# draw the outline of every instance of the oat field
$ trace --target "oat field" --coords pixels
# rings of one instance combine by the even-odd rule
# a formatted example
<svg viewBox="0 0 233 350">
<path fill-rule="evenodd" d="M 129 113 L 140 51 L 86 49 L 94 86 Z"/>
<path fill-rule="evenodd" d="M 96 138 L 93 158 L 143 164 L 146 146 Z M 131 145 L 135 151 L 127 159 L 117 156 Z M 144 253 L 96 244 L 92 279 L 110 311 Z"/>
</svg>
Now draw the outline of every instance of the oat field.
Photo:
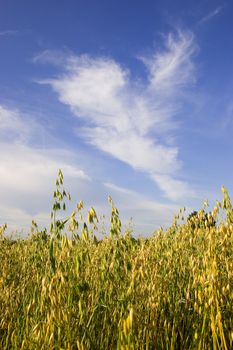
<svg viewBox="0 0 233 350">
<path fill-rule="evenodd" d="M 63 177 L 60 171 L 55 190 L 50 230 L 40 231 L 34 221 L 28 238 L 15 240 L 4 235 L 5 225 L 0 230 L 0 349 L 80 349 L 106 349 L 168 349 L 233 349 L 233 210 L 227 191 L 223 188 L 223 201 L 217 203 L 212 212 L 205 214 L 204 209 L 199 210 L 191 219 L 182 219 L 182 212 L 177 216 L 169 229 L 165 230 L 160 229 L 148 238 L 133 238 L 131 231 L 122 232 L 121 223 L 118 211 L 111 199 L 111 221 L 108 235 L 102 239 L 98 239 L 98 217 L 93 207 L 89 210 L 87 219 L 82 218 L 83 202 L 79 203 L 75 211 L 66 219 L 58 219 L 60 213 L 65 207 L 65 201 L 70 197 L 63 187 Z"/>
</svg>

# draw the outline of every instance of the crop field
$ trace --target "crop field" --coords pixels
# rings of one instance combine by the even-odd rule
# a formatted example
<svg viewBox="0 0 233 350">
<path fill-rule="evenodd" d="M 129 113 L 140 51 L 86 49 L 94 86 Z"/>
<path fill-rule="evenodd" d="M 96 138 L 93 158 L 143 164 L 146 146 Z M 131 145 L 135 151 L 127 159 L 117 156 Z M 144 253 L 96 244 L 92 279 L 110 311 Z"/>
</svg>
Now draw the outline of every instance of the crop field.
<svg viewBox="0 0 233 350">
<path fill-rule="evenodd" d="M 30 235 L 25 239 L 11 239 L 4 234 L 5 226 L 0 228 L 0 349 L 95 349 L 159 349 L 233 349 L 233 210 L 227 191 L 223 187 L 223 201 L 217 203 L 212 212 L 206 213 L 203 208 L 188 219 L 182 219 L 183 212 L 176 216 L 170 228 L 166 230 L 160 229 L 149 238 L 133 238 L 130 231 L 122 232 L 120 218 L 116 207 L 110 197 L 111 215 L 109 235 L 100 240 L 98 236 L 98 217 L 93 207 L 89 210 L 87 219 L 82 218 L 83 202 L 79 203 L 75 211 L 63 221 L 58 214 L 65 208 L 65 201 L 70 197 L 63 187 L 63 177 L 60 171 L 55 190 L 50 230 L 38 231 L 37 223 L 33 222 Z"/>
</svg>

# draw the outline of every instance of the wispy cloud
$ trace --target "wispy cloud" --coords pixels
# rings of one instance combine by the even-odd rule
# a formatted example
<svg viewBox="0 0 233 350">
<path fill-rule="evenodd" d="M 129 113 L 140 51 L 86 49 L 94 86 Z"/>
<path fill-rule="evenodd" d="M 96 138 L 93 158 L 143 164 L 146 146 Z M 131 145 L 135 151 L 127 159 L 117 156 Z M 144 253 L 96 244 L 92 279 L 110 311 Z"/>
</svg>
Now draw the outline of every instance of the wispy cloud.
<svg viewBox="0 0 233 350">
<path fill-rule="evenodd" d="M 20 112 L 16 109 L 10 109 L 2 105 L 0 105 L 0 132 L 1 140 L 9 140 L 14 139 L 14 141 L 25 141 L 30 136 L 32 129 L 32 121 L 28 121 L 28 123 L 20 117 Z"/>
<path fill-rule="evenodd" d="M 50 63 L 54 65 L 60 66 L 66 63 L 67 58 L 67 54 L 69 54 L 69 51 L 64 51 L 66 52 L 57 51 L 45 50 L 41 52 L 40 52 L 36 55 L 33 56 L 32 61 L 34 63 L 41 63 L 45 64 Z"/>
<path fill-rule="evenodd" d="M 61 168 L 68 182 L 73 181 L 77 183 L 83 183 L 90 180 L 89 176 L 81 169 L 76 166 L 72 158 L 71 152 L 58 147 L 49 147 L 45 148 L 40 145 L 35 145 L 35 139 L 39 137 L 39 133 L 44 133 L 46 136 L 46 131 L 31 118 L 31 120 L 18 110 L 9 108 L 0 105 L 0 188 L 2 208 L 0 216 L 0 225 L 5 221 L 13 227 L 16 223 L 16 218 L 19 219 L 18 224 L 18 228 L 24 226 L 26 219 L 33 217 L 40 217 L 43 210 L 49 214 L 48 199 L 54 188 L 54 179 L 56 178 L 58 169 Z M 44 221 L 44 213 L 42 218 Z"/>
<path fill-rule="evenodd" d="M 67 177 L 72 177 L 83 180 L 88 179 L 88 176 L 81 170 L 71 165 L 63 159 L 68 155 L 60 149 L 48 149 L 46 150 L 34 148 L 27 145 L 17 144 L 10 145 L 5 143 L 0 143 L 0 158 L 1 156 L 0 173 L 1 180 L 4 184 L 4 188 L 2 188 L 2 192 L 13 191 L 17 190 L 21 193 L 33 193 L 34 195 L 43 193 L 47 193 L 53 183 L 59 168 L 62 168 Z"/>
<path fill-rule="evenodd" d="M 76 163 L 71 152 L 57 147 L 50 148 L 37 147 L 31 143 L 32 137 L 36 137 L 37 133 L 44 132 L 36 122 L 29 119 L 24 119 L 25 114 L 19 110 L 0 105 L 0 180 L 1 203 L 0 208 L 0 225 L 6 222 L 8 224 L 9 232 L 16 231 L 20 233 L 23 229 L 23 236 L 28 232 L 32 218 L 38 222 L 40 227 L 48 226 L 55 180 L 59 167 L 63 170 L 65 178 L 65 187 L 71 190 L 71 194 L 74 199 L 73 205 L 82 198 L 88 202 L 87 207 L 92 204 L 96 208 L 98 215 L 105 214 L 107 218 L 110 210 L 107 202 L 107 195 L 111 194 L 119 208 L 123 225 L 127 225 L 131 217 L 133 217 L 134 233 L 149 234 L 162 225 L 167 226 L 171 223 L 173 215 L 178 211 L 178 206 L 173 204 L 163 204 L 149 199 L 140 193 L 121 187 L 110 182 L 106 183 L 92 180 Z M 108 219 L 104 222 L 108 225 Z"/>
<path fill-rule="evenodd" d="M 193 192 L 187 183 L 177 178 L 182 165 L 178 155 L 178 147 L 167 144 L 166 139 L 170 134 L 171 130 L 177 127 L 179 122 L 175 118 L 180 109 L 186 89 L 195 82 L 195 69 L 192 58 L 197 48 L 192 33 L 179 30 L 175 35 L 171 33 L 166 37 L 163 50 L 157 51 L 152 55 L 141 58 L 142 62 L 146 67 L 148 72 L 147 81 L 135 82 L 132 78 L 130 72 L 112 59 L 104 57 L 94 58 L 86 55 L 80 56 L 68 56 L 64 65 L 65 73 L 55 78 L 40 82 L 48 84 L 58 93 L 60 101 L 69 106 L 74 114 L 83 121 L 84 126 L 77 132 L 86 142 L 101 150 L 126 163 L 135 169 L 146 173 L 159 187 L 168 199 L 177 200 L 184 196 L 192 196 Z M 46 55 L 42 55 L 44 61 Z"/>
<path fill-rule="evenodd" d="M 202 24 L 210 20 L 214 17 L 218 15 L 223 10 L 225 6 L 218 6 L 217 8 L 209 13 L 201 19 L 198 23 L 198 24 Z"/>
<path fill-rule="evenodd" d="M 6 36 L 15 35 L 19 32 L 16 30 L 3 30 L 5 31 L 0 31 L 0 37 L 2 36 Z"/>
</svg>

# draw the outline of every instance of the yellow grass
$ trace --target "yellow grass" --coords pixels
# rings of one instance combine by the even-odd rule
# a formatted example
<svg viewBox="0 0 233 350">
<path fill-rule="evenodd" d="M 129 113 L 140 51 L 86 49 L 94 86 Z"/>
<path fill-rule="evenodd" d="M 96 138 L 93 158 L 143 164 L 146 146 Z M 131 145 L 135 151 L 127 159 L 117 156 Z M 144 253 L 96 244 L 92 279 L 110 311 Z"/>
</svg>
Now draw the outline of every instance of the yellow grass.
<svg viewBox="0 0 233 350">
<path fill-rule="evenodd" d="M 207 220 L 202 210 L 190 221 L 177 221 L 166 231 L 160 230 L 148 239 L 134 239 L 129 232 L 122 233 L 118 212 L 111 199 L 112 211 L 110 235 L 98 241 L 94 235 L 98 219 L 93 207 L 90 211 L 87 223 L 78 226 L 77 214 L 82 210 L 82 205 L 63 225 L 52 215 L 53 225 L 50 232 L 39 232 L 34 222 L 32 228 L 33 234 L 24 240 L 14 240 L 4 237 L 4 227 L 1 231 L 0 246 L 0 349 L 123 349 L 233 349 L 233 227 L 231 219 L 232 209 L 228 194 L 225 189 L 223 204 L 219 203 Z M 225 222 L 219 223 L 217 220 L 218 210 L 226 212 Z M 66 235 L 69 225 L 73 236 Z M 218 223 L 213 226 L 213 217 Z"/>
</svg>

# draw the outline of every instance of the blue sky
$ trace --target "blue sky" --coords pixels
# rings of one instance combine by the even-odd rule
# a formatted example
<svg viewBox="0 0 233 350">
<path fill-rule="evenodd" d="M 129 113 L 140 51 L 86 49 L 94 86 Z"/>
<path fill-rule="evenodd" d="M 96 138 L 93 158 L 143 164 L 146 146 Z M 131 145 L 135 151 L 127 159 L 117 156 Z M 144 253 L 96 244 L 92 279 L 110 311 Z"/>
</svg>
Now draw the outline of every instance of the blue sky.
<svg viewBox="0 0 233 350">
<path fill-rule="evenodd" d="M 233 5 L 231 1 L 151 1 L 147 0 L 89 1 L 15 1 L 0 1 L 0 196 L 0 224 L 7 222 L 12 229 L 27 229 L 32 218 L 36 219 L 41 227 L 48 224 L 54 181 L 59 167 L 63 170 L 66 186 L 73 196 L 73 205 L 82 198 L 88 206 L 93 205 L 99 214 L 108 214 L 107 195 L 111 195 L 119 209 L 124 224 L 132 217 L 136 234 L 149 234 L 160 226 L 168 226 L 180 207 L 186 206 L 189 211 L 199 208 L 207 197 L 211 205 L 222 196 L 220 190 L 223 183 L 232 194 L 233 180 L 232 152 L 233 148 L 233 65 Z"/>
</svg>

